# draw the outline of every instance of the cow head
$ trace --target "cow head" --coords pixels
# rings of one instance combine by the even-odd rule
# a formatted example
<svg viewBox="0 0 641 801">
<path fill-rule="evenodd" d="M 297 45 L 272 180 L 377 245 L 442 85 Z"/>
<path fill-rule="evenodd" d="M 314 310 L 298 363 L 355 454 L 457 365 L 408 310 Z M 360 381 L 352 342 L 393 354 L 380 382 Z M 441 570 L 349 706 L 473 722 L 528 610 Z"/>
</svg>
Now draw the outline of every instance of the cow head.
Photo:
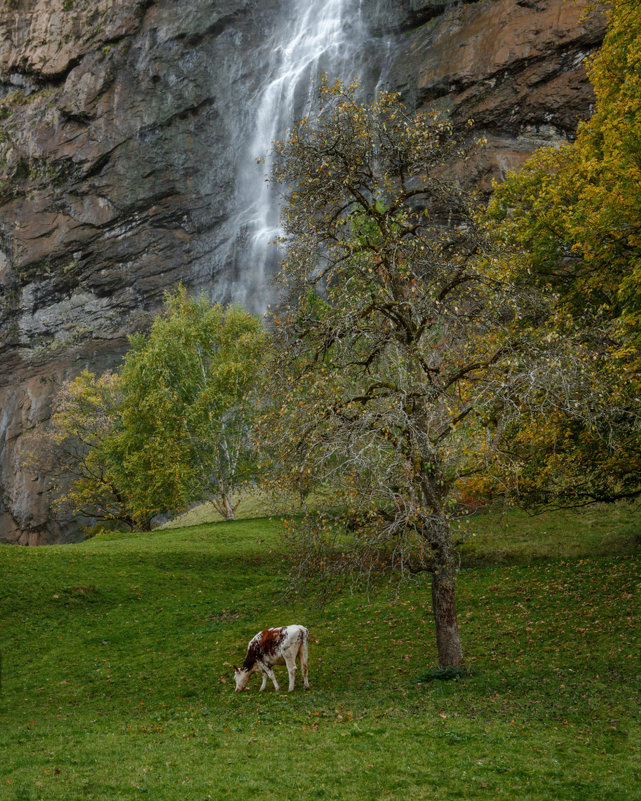
<svg viewBox="0 0 641 801">
<path fill-rule="evenodd" d="M 236 692 L 240 692 L 247 689 L 250 676 L 251 672 L 245 669 L 240 669 L 233 665 L 234 669 L 235 687 Z"/>
</svg>

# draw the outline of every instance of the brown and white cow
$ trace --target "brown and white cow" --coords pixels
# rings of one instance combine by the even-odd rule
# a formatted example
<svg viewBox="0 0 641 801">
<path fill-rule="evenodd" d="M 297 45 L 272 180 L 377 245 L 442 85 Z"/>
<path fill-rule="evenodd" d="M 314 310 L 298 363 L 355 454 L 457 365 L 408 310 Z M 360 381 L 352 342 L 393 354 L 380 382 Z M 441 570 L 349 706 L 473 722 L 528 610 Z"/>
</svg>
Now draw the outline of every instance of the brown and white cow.
<svg viewBox="0 0 641 801">
<path fill-rule="evenodd" d="M 262 672 L 261 692 L 265 689 L 268 677 L 272 680 L 276 691 L 281 690 L 272 668 L 276 664 L 286 664 L 289 676 L 289 693 L 294 689 L 297 656 L 300 664 L 305 688 L 309 689 L 307 672 L 308 652 L 308 631 L 303 625 L 292 625 L 288 626 L 272 628 L 259 632 L 249 642 L 245 660 L 241 668 L 234 667 L 235 674 L 236 692 L 240 692 L 247 687 L 251 673 Z"/>
</svg>

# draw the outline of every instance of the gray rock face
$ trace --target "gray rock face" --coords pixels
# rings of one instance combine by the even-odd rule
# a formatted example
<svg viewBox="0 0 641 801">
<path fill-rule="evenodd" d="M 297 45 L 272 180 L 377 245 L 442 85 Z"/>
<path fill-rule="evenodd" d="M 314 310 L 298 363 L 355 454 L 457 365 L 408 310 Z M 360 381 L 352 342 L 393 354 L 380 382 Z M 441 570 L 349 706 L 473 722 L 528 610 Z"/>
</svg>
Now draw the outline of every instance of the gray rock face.
<svg viewBox="0 0 641 801">
<path fill-rule="evenodd" d="M 0 541 L 33 544 L 71 540 L 79 536 L 75 520 L 55 521 L 50 514 L 46 477 L 23 469 L 24 434 L 47 420 L 58 384 L 86 367 L 99 371 L 117 363 L 126 349 L 126 335 L 145 326 L 162 302 L 163 292 L 180 281 L 221 301 L 229 301 L 242 274 L 224 260 L 238 164 L 251 126 L 253 104 L 268 65 L 273 40 L 288 0 L 30 0 L 7 0 L 0 11 Z M 602 19 L 579 20 L 582 5 L 555 0 L 488 0 L 468 4 L 423 0 L 364 0 L 365 12 L 372 19 L 372 36 L 362 68 L 379 72 L 415 106 L 437 105 L 449 108 L 458 124 L 471 117 L 491 143 L 476 165 L 476 178 L 483 181 L 518 163 L 540 143 L 573 134 L 578 119 L 588 115 L 592 97 L 582 61 L 598 44 L 605 30 Z"/>
</svg>

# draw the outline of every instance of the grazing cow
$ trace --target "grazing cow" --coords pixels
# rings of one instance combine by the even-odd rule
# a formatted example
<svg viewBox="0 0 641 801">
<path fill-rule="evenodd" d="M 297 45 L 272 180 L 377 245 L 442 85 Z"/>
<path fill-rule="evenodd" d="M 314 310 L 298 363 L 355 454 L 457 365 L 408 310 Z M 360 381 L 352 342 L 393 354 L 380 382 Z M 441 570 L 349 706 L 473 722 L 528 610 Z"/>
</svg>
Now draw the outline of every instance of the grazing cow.
<svg viewBox="0 0 641 801">
<path fill-rule="evenodd" d="M 289 676 L 289 693 L 294 689 L 296 669 L 296 659 L 298 655 L 305 688 L 309 689 L 307 673 L 308 649 L 308 630 L 302 625 L 292 625 L 273 628 L 259 632 L 249 642 L 245 661 L 240 669 L 234 666 L 236 687 L 236 692 L 240 692 L 247 687 L 251 673 L 262 672 L 261 692 L 265 689 L 268 677 L 272 681 L 277 692 L 280 688 L 272 667 L 278 664 L 286 664 Z"/>
</svg>

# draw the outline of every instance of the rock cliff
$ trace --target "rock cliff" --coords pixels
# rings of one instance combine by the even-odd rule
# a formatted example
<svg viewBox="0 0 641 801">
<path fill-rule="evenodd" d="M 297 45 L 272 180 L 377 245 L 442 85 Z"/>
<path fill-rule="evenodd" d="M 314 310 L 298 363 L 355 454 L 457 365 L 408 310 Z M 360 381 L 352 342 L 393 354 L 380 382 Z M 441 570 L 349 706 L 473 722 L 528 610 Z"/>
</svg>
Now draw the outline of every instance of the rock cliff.
<svg viewBox="0 0 641 801">
<path fill-rule="evenodd" d="M 74 521 L 54 521 L 48 511 L 47 477 L 23 469 L 23 435 L 47 419 L 58 383 L 87 366 L 98 371 L 117 362 L 125 349 L 127 334 L 145 325 L 162 301 L 163 291 L 180 281 L 217 299 L 229 300 L 242 277 L 219 257 L 227 240 L 236 168 L 284 0 L 4 0 L 0 18 L 0 541 L 34 544 L 69 540 L 79 536 Z M 388 84 L 402 91 L 410 105 L 447 107 L 457 124 L 473 117 L 476 131 L 488 137 L 488 146 L 476 161 L 474 178 L 482 183 L 522 161 L 537 145 L 573 135 L 578 120 L 588 115 L 592 97 L 583 62 L 604 36 L 603 18 L 582 16 L 586 3 L 561 0 L 484 0 L 459 4 L 438 0 L 362 0 L 372 24 L 368 53 L 374 54 Z"/>
<path fill-rule="evenodd" d="M 406 20 L 419 26 L 408 31 L 391 69 L 390 80 L 416 106 L 435 106 L 449 111 L 455 123 L 461 126 L 468 120 L 474 120 L 474 130 L 488 139 L 488 145 L 476 161 L 475 180 L 489 190 L 491 178 L 502 177 L 506 171 L 520 165 L 535 148 L 574 136 L 578 121 L 589 117 L 593 96 L 585 69 L 585 60 L 599 46 L 605 31 L 605 17 L 594 12 L 588 13 L 588 2 L 567 2 L 563 0 L 483 0 L 465 3 L 446 3 L 441 0 L 405 0 Z"/>
</svg>

